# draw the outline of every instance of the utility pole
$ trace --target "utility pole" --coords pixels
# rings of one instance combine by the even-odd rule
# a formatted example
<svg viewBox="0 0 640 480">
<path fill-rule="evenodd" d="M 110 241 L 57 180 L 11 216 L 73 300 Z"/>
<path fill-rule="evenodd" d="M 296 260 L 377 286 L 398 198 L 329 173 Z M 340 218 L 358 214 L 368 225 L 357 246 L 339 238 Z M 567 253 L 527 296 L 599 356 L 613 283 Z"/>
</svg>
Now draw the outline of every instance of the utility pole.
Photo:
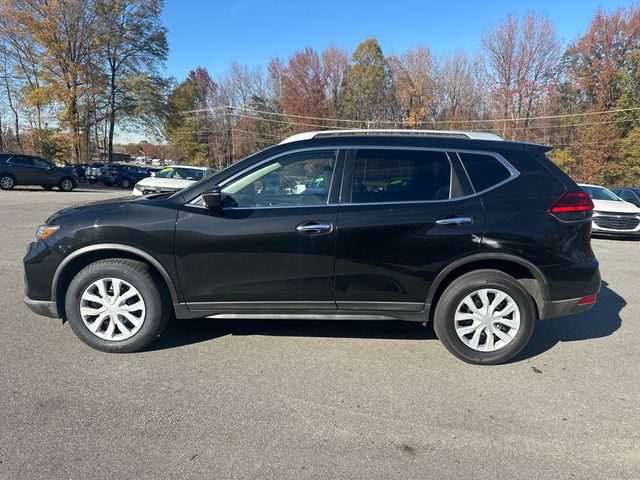
<svg viewBox="0 0 640 480">
<path fill-rule="evenodd" d="M 236 156 L 235 151 L 235 142 L 233 124 L 233 113 L 234 107 L 231 106 L 227 106 L 227 118 L 232 149 L 231 150 L 231 164 L 235 161 Z"/>
</svg>

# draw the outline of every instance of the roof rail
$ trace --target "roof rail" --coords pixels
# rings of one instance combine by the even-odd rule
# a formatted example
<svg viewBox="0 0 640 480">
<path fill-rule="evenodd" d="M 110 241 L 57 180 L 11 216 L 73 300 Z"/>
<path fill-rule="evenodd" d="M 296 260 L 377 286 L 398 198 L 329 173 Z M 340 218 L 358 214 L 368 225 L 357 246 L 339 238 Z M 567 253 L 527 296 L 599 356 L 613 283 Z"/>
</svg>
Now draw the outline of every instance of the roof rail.
<svg viewBox="0 0 640 480">
<path fill-rule="evenodd" d="M 407 129 L 346 129 L 342 130 L 329 130 L 304 132 L 290 136 L 282 141 L 281 144 L 327 136 L 356 135 L 386 134 L 391 135 L 414 135 L 458 137 L 476 140 L 480 140 L 503 141 L 501 137 L 495 134 L 486 132 L 460 131 L 452 130 L 429 130 Z"/>
</svg>

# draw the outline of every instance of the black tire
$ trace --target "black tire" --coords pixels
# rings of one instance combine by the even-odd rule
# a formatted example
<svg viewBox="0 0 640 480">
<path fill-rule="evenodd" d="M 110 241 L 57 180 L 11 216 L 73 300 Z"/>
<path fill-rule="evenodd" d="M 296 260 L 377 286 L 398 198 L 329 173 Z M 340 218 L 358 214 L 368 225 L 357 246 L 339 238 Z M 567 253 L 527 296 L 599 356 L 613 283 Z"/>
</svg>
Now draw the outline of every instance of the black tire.
<svg viewBox="0 0 640 480">
<path fill-rule="evenodd" d="M 51 191 L 54 187 L 54 185 L 42 185 L 42 188 L 46 190 L 47 191 Z"/>
<path fill-rule="evenodd" d="M 89 178 L 88 183 L 93 184 L 94 184 L 98 181 L 95 179 L 90 179 Z"/>
<path fill-rule="evenodd" d="M 97 261 L 87 266 L 78 273 L 71 282 L 67 290 L 65 300 L 65 311 L 66 317 L 75 334 L 86 344 L 97 350 L 114 353 L 129 353 L 139 351 L 153 342 L 162 332 L 173 313 L 171 301 L 168 293 L 161 278 L 146 263 L 128 259 L 115 258 Z M 103 339 L 91 332 L 82 319 L 80 312 L 81 299 L 84 292 L 92 283 L 102 278 L 118 278 L 131 284 L 139 291 L 146 306 L 146 311 L 143 323 L 139 330 L 129 338 L 118 341 Z"/>
<path fill-rule="evenodd" d="M 120 182 L 120 186 L 123 188 L 127 189 L 131 187 L 131 183 L 130 179 L 126 178 L 125 178 Z"/>
<path fill-rule="evenodd" d="M 0 176 L 0 189 L 5 190 L 10 190 L 14 188 L 15 188 L 17 182 L 16 181 L 15 177 L 12 176 L 14 175 L 8 174 L 3 174 L 1 175 Z"/>
<path fill-rule="evenodd" d="M 78 182 L 81 183 L 85 183 L 86 181 L 86 177 L 81 175 L 81 176 L 78 177 Z"/>
<path fill-rule="evenodd" d="M 69 177 L 64 177 L 59 181 L 58 185 L 58 189 L 63 192 L 71 192 L 75 187 L 75 182 Z"/>
<path fill-rule="evenodd" d="M 436 334 L 447 350 L 460 359 L 468 363 L 483 365 L 493 365 L 503 363 L 514 357 L 523 349 L 530 339 L 535 326 L 536 312 L 533 300 L 529 294 L 519 282 L 511 276 L 496 270 L 485 269 L 467 273 L 453 281 L 446 289 L 437 303 L 434 319 L 434 327 Z M 520 312 L 520 326 L 510 342 L 494 351 L 490 352 L 484 352 L 476 350 L 465 344 L 456 332 L 454 317 L 458 308 L 467 295 L 484 288 L 499 290 L 509 295 L 515 302 Z M 484 334 L 486 340 L 486 330 Z"/>
</svg>

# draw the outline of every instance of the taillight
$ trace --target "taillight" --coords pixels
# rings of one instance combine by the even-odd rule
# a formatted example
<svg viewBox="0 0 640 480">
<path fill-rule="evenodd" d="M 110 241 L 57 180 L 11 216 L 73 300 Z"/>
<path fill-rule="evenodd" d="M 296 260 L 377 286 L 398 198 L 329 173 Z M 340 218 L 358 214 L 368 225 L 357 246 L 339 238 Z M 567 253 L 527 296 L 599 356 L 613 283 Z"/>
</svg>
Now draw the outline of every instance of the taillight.
<svg viewBox="0 0 640 480">
<path fill-rule="evenodd" d="M 583 192 L 568 191 L 562 194 L 548 210 L 549 213 L 587 212 L 594 210 L 594 205 L 591 199 L 587 193 Z"/>
</svg>

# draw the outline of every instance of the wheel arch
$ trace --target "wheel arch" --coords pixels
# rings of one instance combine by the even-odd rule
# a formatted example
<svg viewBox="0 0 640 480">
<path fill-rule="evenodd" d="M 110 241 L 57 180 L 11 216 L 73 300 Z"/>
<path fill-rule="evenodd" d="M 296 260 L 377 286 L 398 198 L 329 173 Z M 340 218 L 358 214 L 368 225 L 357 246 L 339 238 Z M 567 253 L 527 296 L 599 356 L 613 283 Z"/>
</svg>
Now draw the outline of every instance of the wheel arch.
<svg viewBox="0 0 640 480">
<path fill-rule="evenodd" d="M 473 271 L 483 269 L 491 269 L 501 271 L 513 277 L 521 283 L 533 299 L 538 315 L 543 311 L 544 302 L 549 299 L 549 287 L 542 272 L 533 264 L 519 257 L 506 253 L 491 253 L 475 254 L 462 258 L 448 265 L 437 275 L 430 288 L 427 296 L 426 303 L 428 310 L 428 320 L 432 322 L 436 305 L 447 286 L 454 280 L 464 274 Z"/>
<path fill-rule="evenodd" d="M 100 244 L 83 247 L 75 251 L 65 258 L 58 267 L 53 277 L 51 298 L 55 301 L 59 312 L 64 318 L 64 297 L 67 288 L 74 276 L 84 267 L 96 261 L 109 258 L 126 258 L 146 262 L 161 277 L 171 297 L 172 303 L 177 304 L 179 300 L 178 292 L 172 278 L 160 262 L 147 252 L 133 246 L 118 244 Z"/>
</svg>

